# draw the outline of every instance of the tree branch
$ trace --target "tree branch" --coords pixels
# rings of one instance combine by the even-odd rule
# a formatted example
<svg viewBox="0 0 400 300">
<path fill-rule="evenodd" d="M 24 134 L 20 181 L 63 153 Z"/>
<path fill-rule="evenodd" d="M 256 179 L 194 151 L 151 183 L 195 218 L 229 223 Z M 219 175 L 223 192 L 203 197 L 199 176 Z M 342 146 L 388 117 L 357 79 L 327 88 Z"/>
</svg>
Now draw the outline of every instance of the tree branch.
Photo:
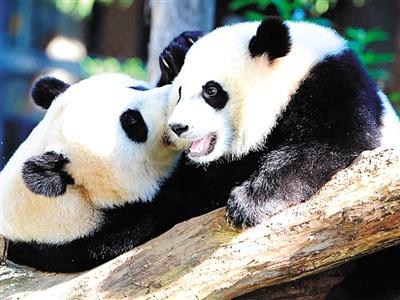
<svg viewBox="0 0 400 300">
<path fill-rule="evenodd" d="M 43 299 L 49 298 L 121 298 L 128 297 L 138 299 L 229 299 L 259 288 L 284 283 L 337 266 L 356 257 L 399 243 L 400 231 L 400 155 L 392 150 L 378 149 L 365 152 L 349 167 L 335 175 L 311 200 L 276 215 L 257 227 L 242 231 L 235 230 L 226 223 L 223 208 L 177 225 L 165 234 L 99 267 L 85 273 L 70 275 L 52 275 L 29 271 L 28 276 L 14 277 L 12 285 L 0 281 L 0 293 L 13 298 L 31 296 Z"/>
</svg>

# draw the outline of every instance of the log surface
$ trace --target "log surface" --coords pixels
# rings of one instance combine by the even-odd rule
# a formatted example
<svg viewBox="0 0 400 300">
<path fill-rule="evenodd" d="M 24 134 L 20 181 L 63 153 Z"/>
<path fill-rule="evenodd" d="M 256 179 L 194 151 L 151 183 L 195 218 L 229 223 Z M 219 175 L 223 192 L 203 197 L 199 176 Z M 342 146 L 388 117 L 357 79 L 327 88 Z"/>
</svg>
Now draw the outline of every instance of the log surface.
<svg viewBox="0 0 400 300">
<path fill-rule="evenodd" d="M 138 299 L 230 299 L 262 287 L 280 284 L 330 269 L 354 258 L 400 243 L 400 158 L 399 153 L 385 148 L 365 152 L 349 167 L 335 175 L 311 200 L 282 212 L 257 226 L 243 231 L 235 230 L 226 223 L 223 208 L 177 225 L 161 236 L 93 270 L 79 274 L 66 275 L 41 273 L 30 270 L 27 276 L 15 276 L 11 279 L 2 273 L 16 269 L 4 267 L 0 273 L 0 294 L 2 298 L 65 299 L 133 298 Z"/>
</svg>

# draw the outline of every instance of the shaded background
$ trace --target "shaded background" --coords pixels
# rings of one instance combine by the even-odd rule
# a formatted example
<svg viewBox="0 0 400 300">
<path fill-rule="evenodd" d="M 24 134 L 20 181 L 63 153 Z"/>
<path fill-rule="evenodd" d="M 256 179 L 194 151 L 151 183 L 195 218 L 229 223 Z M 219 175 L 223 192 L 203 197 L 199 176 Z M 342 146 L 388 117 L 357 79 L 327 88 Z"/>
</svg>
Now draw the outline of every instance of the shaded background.
<svg viewBox="0 0 400 300">
<path fill-rule="evenodd" d="M 367 66 L 372 76 L 391 98 L 394 104 L 399 108 L 400 74 L 399 62 L 400 54 L 400 23 L 399 19 L 400 1 L 396 0 L 228 0 L 224 1 L 200 0 L 153 1 L 149 0 L 0 0 L 0 169 L 45 113 L 34 105 L 29 98 L 30 86 L 34 80 L 43 75 L 51 75 L 72 83 L 82 78 L 101 72 L 114 71 L 123 72 L 140 79 L 145 79 L 154 82 L 158 76 L 158 55 L 173 37 L 185 30 L 210 30 L 215 27 L 240 21 L 262 19 L 265 15 L 278 14 L 287 19 L 298 20 L 309 20 L 333 27 L 350 39 L 352 47 Z"/>
</svg>

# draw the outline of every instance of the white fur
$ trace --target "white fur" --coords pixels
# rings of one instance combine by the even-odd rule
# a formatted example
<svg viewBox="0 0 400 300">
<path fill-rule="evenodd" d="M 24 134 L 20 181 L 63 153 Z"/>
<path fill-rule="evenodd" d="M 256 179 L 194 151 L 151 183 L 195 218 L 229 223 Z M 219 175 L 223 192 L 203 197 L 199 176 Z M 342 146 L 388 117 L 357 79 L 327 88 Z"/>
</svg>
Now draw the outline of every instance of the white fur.
<svg viewBox="0 0 400 300">
<path fill-rule="evenodd" d="M 399 118 L 396 113 L 389 101 L 387 97 L 384 93 L 380 91 L 379 95 L 382 101 L 383 109 L 382 120 L 381 118 L 382 124 L 382 128 L 381 130 L 382 134 L 381 145 L 387 147 L 391 148 L 400 149 L 400 123 Z"/>
<path fill-rule="evenodd" d="M 181 123 L 189 126 L 189 131 L 181 135 L 180 140 L 192 141 L 205 136 L 214 131 L 218 133 L 217 144 L 214 151 L 208 155 L 192 159 L 200 163 L 209 162 L 223 155 L 237 157 L 245 154 L 249 151 L 259 147 L 275 125 L 278 117 L 285 108 L 292 94 L 307 75 L 310 69 L 328 55 L 339 53 L 346 47 L 345 41 L 330 29 L 309 23 L 286 22 L 289 28 L 292 44 L 291 50 L 285 57 L 279 58 L 270 63 L 265 56 L 251 58 L 248 48 L 250 38 L 255 35 L 259 22 L 253 23 L 244 23 L 220 28 L 203 37 L 192 46 L 187 55 L 184 66 L 173 84 L 171 106 L 172 114 L 168 123 Z M 204 100 L 201 96 L 202 85 L 211 80 L 220 83 L 230 96 L 225 108 L 219 111 L 213 110 Z M 177 89 L 182 85 L 181 100 L 175 107 L 177 99 Z"/>
<path fill-rule="evenodd" d="M 0 233 L 13 240 L 34 241 L 50 243 L 62 243 L 86 235 L 98 227 L 102 219 L 102 215 L 99 209 L 136 201 L 151 201 L 158 189 L 160 183 L 172 170 L 178 153 L 162 143 L 166 120 L 166 103 L 169 86 L 147 91 L 136 91 L 127 87 L 144 84 L 123 75 L 110 74 L 95 76 L 71 86 L 52 103 L 43 119 L 9 161 L 0 174 L 1 198 L 1 222 Z M 70 159 L 71 163 L 67 164 L 66 169 L 75 181 L 75 185 L 69 185 L 65 194 L 59 197 L 49 198 L 32 193 L 25 185 L 21 174 L 23 163 L 32 156 L 39 155 L 51 150 L 61 153 Z M 120 124 L 120 115 L 128 109 L 136 109 L 140 111 L 148 127 L 148 140 L 144 143 L 134 143 L 127 137 Z"/>
</svg>

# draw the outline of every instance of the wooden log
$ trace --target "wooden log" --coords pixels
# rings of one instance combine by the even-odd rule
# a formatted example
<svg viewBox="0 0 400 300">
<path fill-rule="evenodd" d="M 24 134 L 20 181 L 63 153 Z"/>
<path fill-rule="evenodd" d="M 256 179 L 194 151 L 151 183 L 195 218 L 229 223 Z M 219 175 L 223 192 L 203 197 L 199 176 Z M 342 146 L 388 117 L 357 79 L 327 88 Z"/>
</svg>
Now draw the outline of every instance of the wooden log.
<svg viewBox="0 0 400 300">
<path fill-rule="evenodd" d="M 345 278 L 354 268 L 354 263 L 348 263 L 341 266 L 316 274 L 278 285 L 266 287 L 257 290 L 235 298 L 235 300 L 259 300 L 263 299 L 274 300 L 325 300 L 328 294 L 334 286 L 342 282 Z"/>
<path fill-rule="evenodd" d="M 13 277 L 12 285 L 0 281 L 0 294 L 10 299 L 26 298 L 41 299 L 99 299 L 103 298 L 166 299 L 230 299 L 262 287 L 280 284 L 327 270 L 355 258 L 399 243 L 400 231 L 400 155 L 393 150 L 378 149 L 365 152 L 349 167 L 335 175 L 311 200 L 287 210 L 267 220 L 260 225 L 243 231 L 236 230 L 227 224 L 224 215 L 224 209 L 220 209 L 177 225 L 165 234 L 95 269 L 76 275 L 45 274 L 31 271 L 28 278 Z"/>
</svg>

